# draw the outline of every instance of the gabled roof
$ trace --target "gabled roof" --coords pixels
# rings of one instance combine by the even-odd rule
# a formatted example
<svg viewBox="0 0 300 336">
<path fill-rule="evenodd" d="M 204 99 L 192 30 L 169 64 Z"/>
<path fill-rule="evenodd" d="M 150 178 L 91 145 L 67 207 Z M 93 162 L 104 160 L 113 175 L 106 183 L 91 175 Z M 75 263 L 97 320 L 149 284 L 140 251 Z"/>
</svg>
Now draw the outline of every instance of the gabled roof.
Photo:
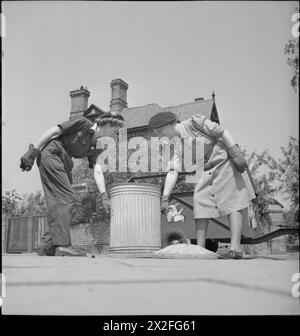
<svg viewBox="0 0 300 336">
<path fill-rule="evenodd" d="M 196 114 L 201 114 L 217 122 L 219 122 L 218 116 L 215 103 L 213 99 L 208 100 L 201 100 L 184 104 L 174 106 L 162 107 L 156 103 L 138 107 L 128 108 L 123 109 L 121 113 L 125 119 L 126 127 L 128 129 L 146 127 L 150 118 L 157 113 L 168 110 L 176 114 L 181 122 L 182 121 L 187 119 Z"/>
<path fill-rule="evenodd" d="M 155 103 L 148 104 L 143 106 L 133 107 L 123 109 L 121 113 L 125 119 L 126 127 L 128 129 L 142 128 L 147 127 L 149 121 L 151 117 L 157 113 L 164 111 L 170 111 L 176 114 L 180 121 L 186 120 L 196 114 L 204 115 L 208 118 L 214 121 L 219 122 L 218 114 L 215 103 L 213 99 L 203 100 L 205 99 L 187 103 L 174 106 L 162 107 L 159 104 Z M 97 117 L 105 112 L 104 110 L 93 104 L 91 104 L 87 110 L 83 114 L 83 116 L 93 118 Z"/>
<path fill-rule="evenodd" d="M 104 113 L 105 113 L 105 111 L 93 104 L 91 104 L 87 110 L 83 113 L 83 116 L 88 117 L 95 117 L 100 115 Z"/>
</svg>

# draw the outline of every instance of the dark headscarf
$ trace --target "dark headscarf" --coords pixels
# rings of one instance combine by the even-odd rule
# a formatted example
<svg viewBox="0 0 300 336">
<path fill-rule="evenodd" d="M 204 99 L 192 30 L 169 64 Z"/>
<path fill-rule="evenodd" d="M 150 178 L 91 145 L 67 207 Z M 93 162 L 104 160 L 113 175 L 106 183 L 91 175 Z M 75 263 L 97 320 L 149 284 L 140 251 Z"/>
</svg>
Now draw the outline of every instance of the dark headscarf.
<svg viewBox="0 0 300 336">
<path fill-rule="evenodd" d="M 151 117 L 148 124 L 149 128 L 156 129 L 154 128 L 159 128 L 173 123 L 177 121 L 177 117 L 174 113 L 167 111 L 163 112 L 160 112 Z"/>
</svg>

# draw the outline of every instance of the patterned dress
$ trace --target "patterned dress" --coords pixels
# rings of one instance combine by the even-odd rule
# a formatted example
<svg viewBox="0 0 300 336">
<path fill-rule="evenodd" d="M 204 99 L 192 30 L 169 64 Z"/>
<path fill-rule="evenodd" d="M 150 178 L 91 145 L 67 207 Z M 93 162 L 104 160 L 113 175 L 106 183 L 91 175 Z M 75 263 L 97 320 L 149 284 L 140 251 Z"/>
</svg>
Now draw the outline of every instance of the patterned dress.
<svg viewBox="0 0 300 336">
<path fill-rule="evenodd" d="M 247 184 L 242 174 L 237 171 L 228 154 L 225 146 L 221 138 L 224 131 L 223 127 L 201 115 L 196 115 L 191 118 L 178 124 L 177 127 L 181 139 L 190 138 L 203 137 L 204 147 L 204 163 L 209 164 L 209 169 L 204 171 L 195 187 L 194 194 L 194 218 L 215 218 L 231 214 L 232 213 L 249 207 L 251 199 L 255 198 L 253 190 L 249 190 L 251 186 Z M 182 154 L 181 147 L 177 145 L 174 155 L 169 164 L 168 170 L 172 170 L 181 171 L 182 161 Z"/>
</svg>

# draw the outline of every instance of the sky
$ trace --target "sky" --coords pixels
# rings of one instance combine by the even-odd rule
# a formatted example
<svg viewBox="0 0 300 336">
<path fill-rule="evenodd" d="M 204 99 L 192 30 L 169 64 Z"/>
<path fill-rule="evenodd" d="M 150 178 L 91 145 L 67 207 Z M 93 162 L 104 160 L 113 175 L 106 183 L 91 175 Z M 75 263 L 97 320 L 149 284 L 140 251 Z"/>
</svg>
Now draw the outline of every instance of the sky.
<svg viewBox="0 0 300 336">
<path fill-rule="evenodd" d="M 43 189 L 36 164 L 28 174 L 19 170 L 20 158 L 27 150 L 30 143 L 34 143 L 46 130 L 69 118 L 71 108 L 70 91 L 86 85 L 91 93 L 89 101 L 108 111 L 111 97 L 110 81 L 120 77 L 129 84 L 128 95 L 128 106 L 133 107 L 152 103 L 167 106 L 190 102 L 199 96 L 210 100 L 213 89 L 221 124 L 232 134 L 237 143 L 251 151 L 268 149 L 276 159 L 281 155 L 280 147 L 287 145 L 290 136 L 298 137 L 298 94 L 294 92 L 290 84 L 292 72 L 287 63 L 287 57 L 284 53 L 284 45 L 292 38 L 291 31 L 293 23 L 291 19 L 298 2 L 289 1 L 247 2 L 199 2 L 101 2 L 77 1 L 71 2 L 3 1 L 2 10 L 5 16 L 6 33 L 2 40 L 2 136 L 2 192 L 15 189 L 20 193 L 28 193 Z"/>
</svg>

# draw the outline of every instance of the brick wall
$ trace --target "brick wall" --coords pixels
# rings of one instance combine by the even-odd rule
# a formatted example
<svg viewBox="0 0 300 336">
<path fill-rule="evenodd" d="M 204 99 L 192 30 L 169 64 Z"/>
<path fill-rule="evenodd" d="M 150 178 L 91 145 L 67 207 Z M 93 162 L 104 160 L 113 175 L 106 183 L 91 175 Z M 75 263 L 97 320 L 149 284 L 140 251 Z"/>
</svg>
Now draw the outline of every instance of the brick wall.
<svg viewBox="0 0 300 336">
<path fill-rule="evenodd" d="M 287 235 L 283 235 L 285 236 L 280 236 L 270 241 L 270 245 L 271 253 L 274 254 L 286 254 L 287 250 L 287 245 L 286 247 L 287 239 Z M 274 210 L 269 212 L 270 222 L 270 231 L 274 231 L 278 229 L 280 225 L 284 225 L 285 223 L 283 216 L 283 211 L 278 210 Z"/>
<path fill-rule="evenodd" d="M 79 247 L 87 252 L 92 253 L 106 253 L 109 246 L 109 240 L 110 228 L 109 223 L 101 222 L 93 222 L 91 223 L 81 224 L 71 227 L 71 237 L 72 243 L 75 247 Z"/>
<path fill-rule="evenodd" d="M 259 256 L 263 255 L 267 255 L 272 254 L 271 249 L 271 243 L 269 242 L 263 242 L 265 243 L 255 244 L 244 244 L 242 245 L 243 253 L 246 255 Z"/>
<path fill-rule="evenodd" d="M 272 252 L 271 245 L 272 245 L 271 241 L 268 241 L 263 243 L 257 244 L 244 244 L 242 245 L 244 253 L 250 255 L 257 256 L 264 255 L 268 255 L 272 254 Z M 265 234 L 266 234 L 273 230 L 272 227 L 271 216 L 266 215 L 266 217 L 265 218 L 261 218 L 261 229 L 264 235 Z"/>
</svg>

